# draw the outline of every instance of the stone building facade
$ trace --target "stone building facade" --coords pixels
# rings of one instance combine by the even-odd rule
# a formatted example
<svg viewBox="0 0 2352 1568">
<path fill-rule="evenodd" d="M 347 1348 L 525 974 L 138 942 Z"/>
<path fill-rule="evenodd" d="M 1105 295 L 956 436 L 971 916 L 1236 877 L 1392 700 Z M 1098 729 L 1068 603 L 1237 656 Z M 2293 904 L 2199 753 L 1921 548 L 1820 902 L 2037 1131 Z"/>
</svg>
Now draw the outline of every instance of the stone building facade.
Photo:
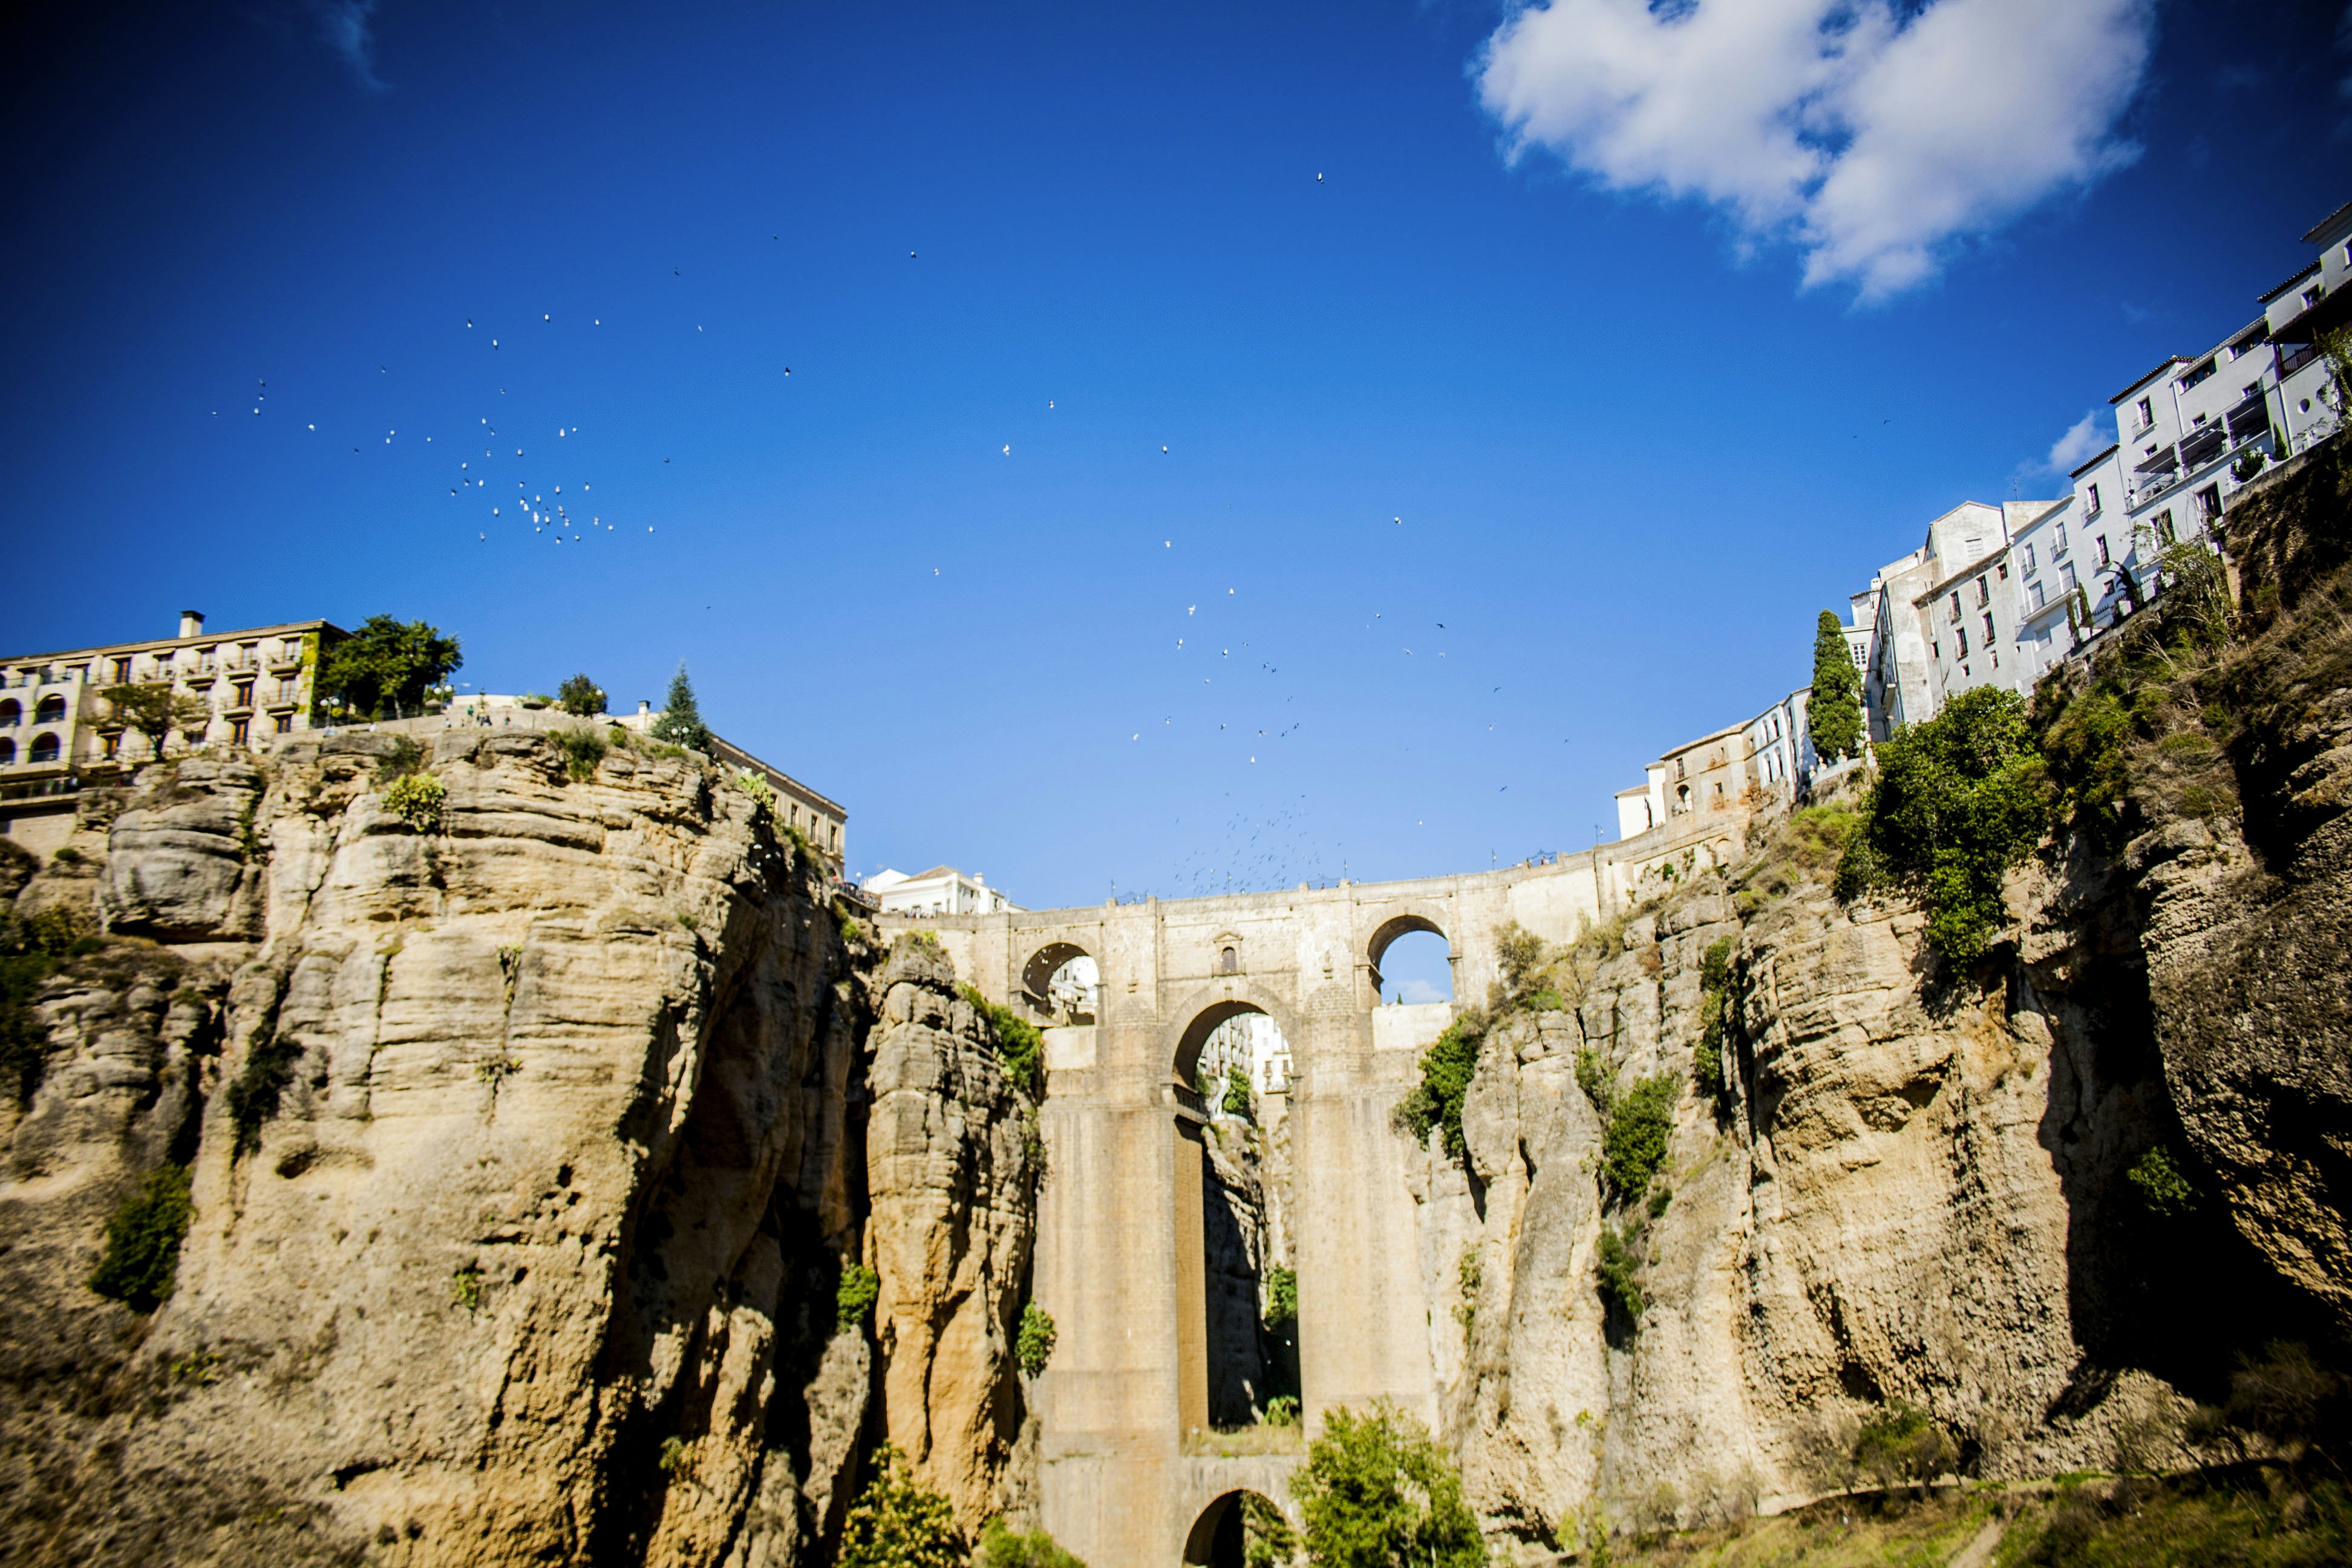
<svg viewBox="0 0 2352 1568">
<path fill-rule="evenodd" d="M 183 611 L 176 636 L 0 658 L 0 834 L 43 856 L 65 842 L 83 782 L 103 782 L 152 757 L 145 738 L 128 731 L 100 694 L 111 685 L 165 684 L 205 705 L 202 727 L 175 732 L 166 742 L 165 754 L 217 744 L 264 750 L 278 737 L 312 728 L 317 667 L 323 649 L 349 634 L 323 619 L 207 633 L 201 611 Z"/>
</svg>

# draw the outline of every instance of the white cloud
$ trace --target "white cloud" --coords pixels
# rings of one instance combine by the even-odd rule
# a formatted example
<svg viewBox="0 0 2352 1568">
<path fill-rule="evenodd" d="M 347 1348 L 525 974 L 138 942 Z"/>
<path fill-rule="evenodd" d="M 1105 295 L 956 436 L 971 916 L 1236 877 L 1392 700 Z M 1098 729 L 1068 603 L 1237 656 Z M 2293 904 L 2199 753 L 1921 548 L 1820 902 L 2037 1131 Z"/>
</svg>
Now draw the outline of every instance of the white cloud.
<svg viewBox="0 0 2352 1568">
<path fill-rule="evenodd" d="M 2066 475 L 2108 446 L 2110 439 L 2101 415 L 2094 410 L 2068 429 L 2050 448 L 2043 466 L 2049 471 Z"/>
<path fill-rule="evenodd" d="M 377 0 L 309 0 L 322 39 L 349 65 L 362 84 L 373 90 L 384 90 L 387 85 L 376 77 L 374 70 L 375 42 L 372 24 Z"/>
<path fill-rule="evenodd" d="M 1403 981 L 1397 989 L 1402 1002 L 1409 1005 L 1442 1002 L 1449 999 L 1428 982 L 1416 979 Z"/>
<path fill-rule="evenodd" d="M 1996 229 L 2057 191 L 2085 185 L 2137 155 L 2114 127 L 2144 79 L 2154 31 L 2154 0 L 1933 0 L 1906 21 L 1884 0 L 1697 0 L 1654 8 L 1643 0 L 1552 0 L 1516 14 L 1488 41 L 1477 69 L 1483 103 L 1508 131 L 1513 159 L 1544 147 L 1609 188 L 1696 197 L 1729 209 L 1750 239 L 1791 238 L 1804 247 L 1808 286 L 1850 280 L 1866 300 L 1885 297 L 1928 279 L 1958 241 Z"/>
</svg>

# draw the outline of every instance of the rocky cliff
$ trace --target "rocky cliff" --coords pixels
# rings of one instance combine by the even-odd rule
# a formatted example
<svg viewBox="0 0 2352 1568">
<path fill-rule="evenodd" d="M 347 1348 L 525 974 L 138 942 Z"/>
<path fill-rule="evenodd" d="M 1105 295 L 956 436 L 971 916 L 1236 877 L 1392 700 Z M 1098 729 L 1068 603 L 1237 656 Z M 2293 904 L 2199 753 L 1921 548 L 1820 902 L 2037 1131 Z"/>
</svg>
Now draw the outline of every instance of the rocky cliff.
<svg viewBox="0 0 2352 1568">
<path fill-rule="evenodd" d="M 827 902 L 824 875 L 753 792 L 675 748 L 460 731 L 302 740 L 259 762 L 194 757 L 85 797 L 70 852 L 14 888 L 17 931 L 44 938 L 18 964 L 7 1033 L 24 1092 L 0 1101 L 0 1525 L 16 1561 L 783 1563 L 822 1560 L 873 1443 L 894 1440 L 972 1525 L 1019 1494 L 1020 1391 L 1009 1343 L 1026 1284 L 1036 1171 L 1024 1110 L 943 958 L 913 942 L 887 955 Z M 126 1202 L 182 1173 L 193 1218 L 157 1304 L 93 1291 Z M 877 1274 L 873 1320 L 836 1309 L 845 1268 Z"/>
<path fill-rule="evenodd" d="M 2095 671 L 2042 693 L 2054 753 L 2070 729 L 2099 737 L 2054 838 L 2008 883 L 2011 924 L 1983 962 L 1955 971 L 1927 947 L 1917 910 L 1892 898 L 1839 903 L 1828 886 L 1853 800 L 1813 807 L 1753 837 L 1746 865 L 1675 884 L 1498 994 L 1462 1113 L 1465 1160 L 1429 1139 L 1418 1239 L 1431 1295 L 1445 1436 L 1496 1536 L 1559 1548 L 1600 1527 L 1693 1525 L 1850 1482 L 1859 1430 L 1909 1410 L 1947 1436 L 1953 1468 L 1991 1478 L 2189 1459 L 2181 1434 L 2193 1400 L 2219 1398 L 2236 1357 L 2278 1337 L 2340 1348 L 2352 1322 L 2352 589 L 2343 564 L 2352 518 L 2339 470 L 2305 467 L 2232 512 L 2229 549 L 2241 578 L 2211 643 L 2182 635 L 2179 609 L 2115 636 Z M 1643 1100 L 1664 1110 L 1657 1174 L 1624 1189 L 1619 1145 Z"/>
</svg>

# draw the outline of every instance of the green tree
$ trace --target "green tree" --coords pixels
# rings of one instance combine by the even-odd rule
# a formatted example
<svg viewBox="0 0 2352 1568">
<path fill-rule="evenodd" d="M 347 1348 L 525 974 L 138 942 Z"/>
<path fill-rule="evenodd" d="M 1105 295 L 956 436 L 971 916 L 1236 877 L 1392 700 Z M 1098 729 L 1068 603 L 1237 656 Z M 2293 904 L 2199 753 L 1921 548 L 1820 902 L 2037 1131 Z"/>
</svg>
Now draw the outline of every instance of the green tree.
<svg viewBox="0 0 2352 1568">
<path fill-rule="evenodd" d="M 1833 611 L 1824 609 L 1819 616 L 1807 722 L 1816 753 L 1825 764 L 1858 753 L 1861 742 L 1860 675 L 1853 664 L 1841 623 Z"/>
<path fill-rule="evenodd" d="M 148 741 L 153 756 L 161 759 L 169 736 L 174 730 L 198 735 L 210 720 L 210 708 L 199 698 L 175 690 L 169 683 L 155 682 L 106 687 L 100 693 L 113 718 Z"/>
<path fill-rule="evenodd" d="M 1640 1079 L 1610 1107 L 1603 1136 L 1603 1167 L 1612 1192 L 1622 1201 L 1629 1201 L 1645 1191 L 1665 1155 L 1672 1127 L 1672 1114 L 1679 1087 L 1673 1074 L 1660 1074 Z"/>
<path fill-rule="evenodd" d="M 947 1497 L 921 1484 L 896 1446 L 885 1443 L 873 1454 L 874 1473 L 847 1514 L 838 1562 L 840 1568 L 961 1568 L 967 1558 Z"/>
<path fill-rule="evenodd" d="M 430 691 L 463 663 L 458 640 L 421 620 L 403 624 L 387 614 L 370 616 L 351 637 L 329 648 L 320 663 L 316 685 L 320 700 L 341 715 L 373 720 L 420 715 Z"/>
<path fill-rule="evenodd" d="M 2023 698 L 2005 689 L 1984 686 L 1959 693 L 1931 721 L 1905 729 L 1879 749 L 1880 772 L 1864 808 L 1864 822 L 1839 865 L 1838 894 L 1850 899 L 1885 880 L 1918 899 L 1929 916 L 1927 939 L 1947 959 L 1965 964 L 1980 954 L 2005 915 L 2001 879 L 2040 841 L 2050 817 L 2050 790 L 2042 758 L 2032 740 Z"/>
<path fill-rule="evenodd" d="M 682 661 L 670 683 L 662 713 L 654 721 L 649 731 L 656 740 L 698 751 L 707 751 L 710 733 L 701 720 L 687 668 Z"/>
<path fill-rule="evenodd" d="M 1464 1499 L 1461 1478 L 1423 1425 L 1392 1403 L 1382 1400 L 1366 1415 L 1340 1407 L 1326 1413 L 1323 1435 L 1315 1440 L 1289 1486 L 1305 1519 L 1304 1540 L 1310 1562 L 1321 1568 L 1481 1568 L 1487 1554 L 1475 1518 Z"/>
<path fill-rule="evenodd" d="M 563 711 L 578 717 L 589 717 L 607 712 L 606 692 L 583 672 L 564 679 L 559 689 L 557 704 Z"/>
</svg>

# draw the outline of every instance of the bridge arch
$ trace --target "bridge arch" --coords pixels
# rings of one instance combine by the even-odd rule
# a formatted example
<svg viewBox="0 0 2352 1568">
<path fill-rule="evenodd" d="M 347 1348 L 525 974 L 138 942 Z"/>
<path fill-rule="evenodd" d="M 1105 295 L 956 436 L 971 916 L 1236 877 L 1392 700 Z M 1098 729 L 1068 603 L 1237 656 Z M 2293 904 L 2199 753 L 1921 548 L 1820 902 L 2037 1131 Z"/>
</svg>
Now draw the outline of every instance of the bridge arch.
<svg viewBox="0 0 2352 1568">
<path fill-rule="evenodd" d="M 1173 1080 L 1188 1087 L 1193 1083 L 1202 1048 L 1218 1026 L 1234 1017 L 1255 1012 L 1270 1017 L 1287 1043 L 1298 1040 L 1294 1021 L 1285 1007 L 1253 997 L 1229 997 L 1212 1002 L 1199 1009 L 1174 1035 L 1169 1055 Z"/>
<path fill-rule="evenodd" d="M 1185 1540 L 1182 1561 L 1190 1568 L 1244 1568 L 1251 1524 L 1248 1500 L 1256 1499 L 1294 1531 L 1298 1526 L 1292 1510 L 1262 1491 L 1247 1487 L 1225 1490 L 1211 1500 L 1194 1520 Z"/>
<path fill-rule="evenodd" d="M 1390 948 L 1401 938 L 1414 933 L 1430 933 L 1446 943 L 1449 966 L 1459 959 L 1459 950 L 1453 938 L 1435 920 L 1423 913 L 1410 910 L 1391 916 L 1375 928 L 1366 942 L 1365 955 L 1370 967 L 1372 994 L 1376 1000 L 1381 993 L 1382 983 L 1381 963 Z M 1460 988 L 1454 987 L 1454 994 L 1458 997 Z"/>
<path fill-rule="evenodd" d="M 1065 967 L 1081 959 L 1097 965 L 1096 984 L 1099 984 L 1098 961 L 1084 947 L 1065 940 L 1055 940 L 1039 946 L 1024 963 L 1022 971 L 1022 999 L 1032 1013 L 1039 1017 L 1081 1025 L 1094 1025 L 1097 1019 L 1094 1009 L 1080 1007 L 1065 1021 L 1052 994 L 1053 980 Z"/>
</svg>

